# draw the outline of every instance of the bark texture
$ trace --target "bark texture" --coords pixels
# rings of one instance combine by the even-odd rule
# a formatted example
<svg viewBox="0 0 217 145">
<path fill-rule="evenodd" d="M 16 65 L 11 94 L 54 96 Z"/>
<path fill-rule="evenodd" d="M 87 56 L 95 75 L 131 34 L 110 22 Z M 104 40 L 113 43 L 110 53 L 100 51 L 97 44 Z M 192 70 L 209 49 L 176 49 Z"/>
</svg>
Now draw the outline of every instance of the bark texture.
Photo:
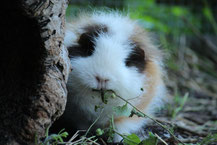
<svg viewBox="0 0 217 145">
<path fill-rule="evenodd" d="M 65 108 L 67 94 L 66 83 L 70 69 L 70 63 L 67 51 L 63 44 L 65 19 L 65 12 L 67 5 L 67 0 L 18 0 L 14 1 L 8 1 L 2 2 L 0 13 L 1 22 L 0 39 L 1 48 L 0 55 L 0 144 L 16 145 L 35 144 L 35 139 L 38 141 L 44 137 L 46 128 L 54 122 L 63 112 Z"/>
</svg>

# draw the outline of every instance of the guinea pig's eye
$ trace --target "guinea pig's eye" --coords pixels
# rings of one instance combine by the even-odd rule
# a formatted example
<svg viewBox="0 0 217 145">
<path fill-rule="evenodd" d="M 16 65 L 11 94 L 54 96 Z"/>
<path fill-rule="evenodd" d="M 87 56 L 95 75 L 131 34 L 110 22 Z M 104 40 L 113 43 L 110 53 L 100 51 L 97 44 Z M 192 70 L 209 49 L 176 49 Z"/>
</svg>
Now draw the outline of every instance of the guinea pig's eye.
<svg viewBox="0 0 217 145">
<path fill-rule="evenodd" d="M 84 28 L 85 33 L 81 34 L 79 39 L 78 41 L 78 45 L 68 48 L 69 53 L 69 57 L 81 56 L 84 57 L 91 56 L 93 54 L 95 45 L 94 39 L 98 37 L 100 33 L 106 33 L 107 31 L 107 27 L 103 25 L 92 25 Z"/>
<path fill-rule="evenodd" d="M 137 46 L 136 46 L 128 57 L 125 61 L 126 66 L 131 67 L 135 67 L 140 71 L 138 72 L 143 72 L 145 68 L 145 54 L 144 50 L 140 48 Z"/>
</svg>

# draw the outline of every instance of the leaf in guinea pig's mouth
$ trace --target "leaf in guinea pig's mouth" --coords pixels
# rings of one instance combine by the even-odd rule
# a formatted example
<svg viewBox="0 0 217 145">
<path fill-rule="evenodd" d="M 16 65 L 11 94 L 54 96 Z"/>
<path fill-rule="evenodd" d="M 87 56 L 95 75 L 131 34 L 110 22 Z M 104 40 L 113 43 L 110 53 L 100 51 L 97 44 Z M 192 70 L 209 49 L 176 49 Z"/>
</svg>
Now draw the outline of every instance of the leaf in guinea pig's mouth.
<svg viewBox="0 0 217 145">
<path fill-rule="evenodd" d="M 111 98 L 116 98 L 117 97 L 116 93 L 112 90 L 107 90 L 99 89 L 101 90 L 93 89 L 92 90 L 92 91 L 100 93 L 101 98 L 103 103 L 106 104 L 108 103 L 108 99 Z"/>
</svg>

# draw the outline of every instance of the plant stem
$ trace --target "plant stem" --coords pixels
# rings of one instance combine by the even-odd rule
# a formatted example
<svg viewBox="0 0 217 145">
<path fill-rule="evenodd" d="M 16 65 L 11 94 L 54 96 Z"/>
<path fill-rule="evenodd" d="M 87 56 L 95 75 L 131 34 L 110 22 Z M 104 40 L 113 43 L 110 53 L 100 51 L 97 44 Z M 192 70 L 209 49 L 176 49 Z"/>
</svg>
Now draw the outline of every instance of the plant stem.
<svg viewBox="0 0 217 145">
<path fill-rule="evenodd" d="M 100 114 L 96 119 L 90 126 L 84 136 L 86 137 L 90 130 L 99 119 L 100 118 L 102 113 L 103 113 L 104 109 L 102 109 Z"/>
<path fill-rule="evenodd" d="M 118 95 L 116 95 L 116 96 L 124 101 L 134 108 L 134 109 L 142 114 L 146 117 L 150 119 L 163 128 L 168 131 L 171 136 L 176 140 L 183 145 L 186 145 L 175 136 L 171 131 L 169 131 L 171 130 L 166 127 L 164 127 L 166 126 L 162 124 L 150 116 L 146 114 L 141 111 L 128 101 L 120 96 Z M 114 90 L 113 93 L 115 93 Z"/>
<path fill-rule="evenodd" d="M 166 145 L 168 145 L 164 140 L 155 133 L 154 135 L 162 142 Z"/>
<path fill-rule="evenodd" d="M 112 115 L 111 119 L 111 123 L 112 129 L 114 132 L 115 133 L 122 137 L 122 138 L 127 140 L 133 143 L 137 143 L 135 142 L 134 142 L 126 137 L 127 136 L 123 135 L 120 133 L 116 131 L 114 123 L 114 116 Z"/>
</svg>

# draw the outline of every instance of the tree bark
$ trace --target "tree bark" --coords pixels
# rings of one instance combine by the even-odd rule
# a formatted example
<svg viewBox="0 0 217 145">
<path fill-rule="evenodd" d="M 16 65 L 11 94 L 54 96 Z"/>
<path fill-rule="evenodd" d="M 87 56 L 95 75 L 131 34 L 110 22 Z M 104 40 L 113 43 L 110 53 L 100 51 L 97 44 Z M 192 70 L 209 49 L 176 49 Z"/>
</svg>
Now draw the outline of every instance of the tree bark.
<svg viewBox="0 0 217 145">
<path fill-rule="evenodd" d="M 35 144 L 35 139 L 38 143 L 45 135 L 45 131 L 63 112 L 65 108 L 67 93 L 66 84 L 70 70 L 70 63 L 67 51 L 63 44 L 65 19 L 65 12 L 67 5 L 67 0 L 21 0 L 11 1 L 1 2 L 0 19 L 1 31 L 0 42 L 1 46 L 0 55 L 0 144 L 16 145 Z"/>
</svg>

